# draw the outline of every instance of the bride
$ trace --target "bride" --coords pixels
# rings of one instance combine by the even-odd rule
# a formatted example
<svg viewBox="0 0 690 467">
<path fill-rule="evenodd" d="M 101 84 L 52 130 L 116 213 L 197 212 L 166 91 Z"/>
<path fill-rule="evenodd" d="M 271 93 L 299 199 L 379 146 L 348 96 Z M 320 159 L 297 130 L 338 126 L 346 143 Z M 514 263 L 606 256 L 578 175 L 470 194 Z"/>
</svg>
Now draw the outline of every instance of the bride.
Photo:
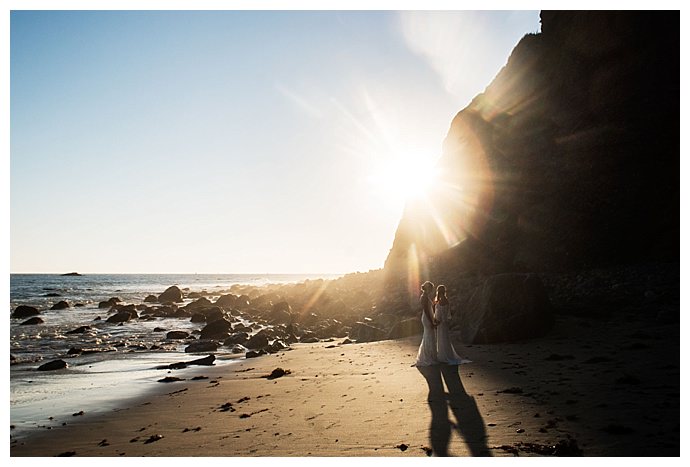
<svg viewBox="0 0 690 467">
<path fill-rule="evenodd" d="M 449 333 L 450 309 L 450 305 L 446 295 L 446 287 L 443 285 L 439 285 L 436 291 L 435 310 L 435 317 L 438 324 L 436 328 L 437 340 L 437 357 L 438 361 L 451 365 L 457 365 L 470 362 L 470 360 L 464 359 L 457 355 L 451 341 Z M 424 332 L 426 336 L 426 326 Z"/>
<path fill-rule="evenodd" d="M 434 290 L 434 284 L 428 281 L 422 284 L 422 293 L 420 299 L 420 303 L 422 310 L 422 314 L 421 318 L 423 327 L 423 334 L 422 341 L 419 348 L 416 361 L 415 366 L 429 366 L 439 363 L 437 356 L 437 349 L 436 328 L 437 321 L 434 315 L 434 307 L 432 299 L 432 295 Z"/>
</svg>

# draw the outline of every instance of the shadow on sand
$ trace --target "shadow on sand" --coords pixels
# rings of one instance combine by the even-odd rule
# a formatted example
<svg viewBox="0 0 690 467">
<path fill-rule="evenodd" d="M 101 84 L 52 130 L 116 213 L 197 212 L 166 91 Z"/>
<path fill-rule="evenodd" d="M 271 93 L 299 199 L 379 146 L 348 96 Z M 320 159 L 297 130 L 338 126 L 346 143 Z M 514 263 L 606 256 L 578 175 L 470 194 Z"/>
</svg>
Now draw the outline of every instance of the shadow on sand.
<svg viewBox="0 0 690 467">
<path fill-rule="evenodd" d="M 465 441 L 471 456 L 492 456 L 486 442 L 486 432 L 484 423 L 474 398 L 467 394 L 460 378 L 458 366 L 440 364 L 431 366 L 417 368 L 426 380 L 429 387 L 428 401 L 432 416 L 430 431 L 430 441 L 435 456 L 449 456 L 448 447 L 452 428 L 457 429 L 458 433 Z M 449 419 L 448 408 L 453 412 L 455 423 Z M 443 381 L 448 389 L 448 394 L 444 390 Z"/>
</svg>

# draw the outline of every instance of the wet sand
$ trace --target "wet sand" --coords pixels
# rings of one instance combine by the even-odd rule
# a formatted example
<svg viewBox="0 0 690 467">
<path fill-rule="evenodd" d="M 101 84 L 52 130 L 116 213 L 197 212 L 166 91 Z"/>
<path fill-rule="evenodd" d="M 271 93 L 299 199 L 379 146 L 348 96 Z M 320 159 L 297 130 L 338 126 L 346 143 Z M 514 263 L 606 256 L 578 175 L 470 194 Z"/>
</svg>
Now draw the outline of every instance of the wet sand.
<svg viewBox="0 0 690 467">
<path fill-rule="evenodd" d="M 225 368 L 201 367 L 168 374 L 185 380 L 158 384 L 153 394 L 126 403 L 110 413 L 51 421 L 53 426 L 29 438 L 11 442 L 10 456 L 148 456 L 155 457 L 340 456 L 530 456 L 564 454 L 591 456 L 680 456 L 679 325 L 631 322 L 601 323 L 561 315 L 549 336 L 519 343 L 469 346 L 456 344 L 457 352 L 473 361 L 457 368 L 441 365 L 419 369 L 412 366 L 421 337 L 356 344 L 341 344 L 342 339 L 312 344 L 293 344 L 292 350 L 246 360 Z M 281 377 L 268 377 L 277 367 L 289 372 Z"/>
</svg>

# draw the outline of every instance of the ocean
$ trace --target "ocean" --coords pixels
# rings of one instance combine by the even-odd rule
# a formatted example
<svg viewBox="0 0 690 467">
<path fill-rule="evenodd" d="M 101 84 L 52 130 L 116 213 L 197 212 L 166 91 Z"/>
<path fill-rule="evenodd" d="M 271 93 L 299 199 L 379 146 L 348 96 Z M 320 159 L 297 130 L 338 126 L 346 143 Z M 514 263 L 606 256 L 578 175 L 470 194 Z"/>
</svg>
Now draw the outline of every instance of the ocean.
<svg viewBox="0 0 690 467">
<path fill-rule="evenodd" d="M 107 323 L 108 309 L 98 307 L 99 302 L 116 297 L 126 304 L 142 304 L 147 295 L 158 295 L 170 286 L 176 285 L 186 293 L 206 292 L 213 296 L 230 293 L 239 285 L 261 286 L 270 284 L 295 283 L 316 279 L 333 279 L 340 276 L 325 274 L 249 274 L 88 274 L 77 276 L 50 274 L 10 274 L 10 314 L 19 304 L 38 307 L 43 324 L 21 325 L 26 319 L 10 318 L 10 422 L 12 439 L 20 439 L 37 430 L 49 428 L 68 419 L 82 411 L 89 414 L 116 409 L 120 401 L 141 395 L 168 374 L 157 367 L 204 356 L 185 353 L 186 342 L 174 341 L 163 344 L 165 333 L 154 329 L 190 331 L 200 328 L 199 324 L 183 318 L 157 318 L 153 320 L 135 320 L 118 325 Z M 229 365 L 244 357 L 230 354 L 228 348 L 220 347 L 216 354 L 216 365 Z M 68 369 L 53 371 L 36 371 L 41 364 L 56 359 L 66 360 Z M 67 301 L 71 307 L 61 310 L 50 310 L 51 306 L 62 300 Z M 78 334 L 67 333 L 81 326 L 91 326 L 87 332 Z M 80 353 L 68 353 L 73 348 L 83 349 Z M 195 300 L 185 298 L 185 304 Z"/>
</svg>

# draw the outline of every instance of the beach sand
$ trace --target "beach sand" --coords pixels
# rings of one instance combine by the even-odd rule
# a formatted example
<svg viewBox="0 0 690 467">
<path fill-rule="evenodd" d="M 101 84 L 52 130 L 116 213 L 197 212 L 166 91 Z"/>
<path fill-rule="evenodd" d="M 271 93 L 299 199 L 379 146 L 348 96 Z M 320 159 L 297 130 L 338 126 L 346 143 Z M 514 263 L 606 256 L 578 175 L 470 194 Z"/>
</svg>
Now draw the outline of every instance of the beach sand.
<svg viewBox="0 0 690 467">
<path fill-rule="evenodd" d="M 159 456 L 163 457 L 236 456 L 372 456 L 409 457 L 433 455 L 468 456 L 537 456 L 560 442 L 560 454 L 575 454 L 579 448 L 584 456 L 680 456 L 679 324 L 645 323 L 622 318 L 613 324 L 560 315 L 548 336 L 519 343 L 469 346 L 456 344 L 457 352 L 473 361 L 460 367 L 436 366 L 421 370 L 413 366 L 420 337 L 356 344 L 341 344 L 342 340 L 293 345 L 291 350 L 247 360 L 225 367 L 195 367 L 169 376 L 185 377 L 184 381 L 156 384 L 155 392 L 105 414 L 72 417 L 68 420 L 52 420 L 46 429 L 32 437 L 11 442 L 10 456 Z M 280 378 L 265 378 L 277 367 L 290 372 Z"/>
</svg>

